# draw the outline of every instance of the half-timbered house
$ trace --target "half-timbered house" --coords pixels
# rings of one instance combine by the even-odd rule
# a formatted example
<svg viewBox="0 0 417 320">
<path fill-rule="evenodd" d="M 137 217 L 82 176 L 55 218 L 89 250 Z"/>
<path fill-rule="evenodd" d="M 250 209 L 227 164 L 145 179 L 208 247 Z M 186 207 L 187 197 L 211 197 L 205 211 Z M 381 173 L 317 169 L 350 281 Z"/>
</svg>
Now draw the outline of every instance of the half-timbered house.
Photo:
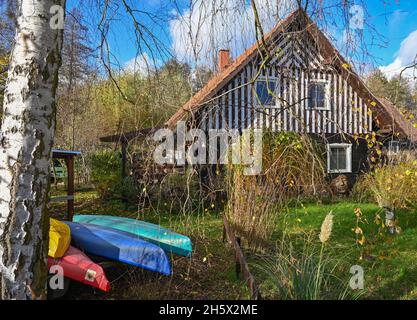
<svg viewBox="0 0 417 320">
<path fill-rule="evenodd" d="M 368 153 L 368 143 L 366 138 L 377 132 L 383 136 L 415 142 L 417 138 L 416 130 L 402 118 L 400 112 L 385 99 L 379 99 L 373 95 L 350 65 L 339 53 L 327 38 L 309 18 L 303 10 L 297 10 L 282 21 L 260 41 L 232 61 L 227 50 L 219 51 L 219 71 L 212 79 L 167 121 L 166 125 L 171 128 L 180 120 L 186 120 L 189 124 L 207 131 L 211 129 L 226 129 L 267 128 L 275 132 L 288 131 L 310 134 L 326 144 L 327 156 L 327 170 L 330 175 L 345 173 L 352 183 L 360 172 L 366 168 Z"/>
</svg>

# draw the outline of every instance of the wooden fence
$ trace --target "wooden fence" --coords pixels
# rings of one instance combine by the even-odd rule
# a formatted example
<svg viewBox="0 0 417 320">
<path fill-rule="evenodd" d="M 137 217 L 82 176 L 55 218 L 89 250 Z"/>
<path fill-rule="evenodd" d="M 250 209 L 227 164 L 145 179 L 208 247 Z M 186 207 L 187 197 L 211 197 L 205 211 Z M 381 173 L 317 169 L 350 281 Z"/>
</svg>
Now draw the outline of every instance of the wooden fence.
<svg viewBox="0 0 417 320">
<path fill-rule="evenodd" d="M 226 235 L 230 244 L 231 244 L 235 251 L 236 269 L 236 273 L 238 277 L 242 274 L 248 287 L 250 291 L 252 300 L 260 300 L 261 296 L 257 285 L 253 276 L 250 271 L 249 267 L 242 250 L 240 238 L 236 236 L 225 215 L 224 218 L 224 225 L 223 242 Z"/>
</svg>

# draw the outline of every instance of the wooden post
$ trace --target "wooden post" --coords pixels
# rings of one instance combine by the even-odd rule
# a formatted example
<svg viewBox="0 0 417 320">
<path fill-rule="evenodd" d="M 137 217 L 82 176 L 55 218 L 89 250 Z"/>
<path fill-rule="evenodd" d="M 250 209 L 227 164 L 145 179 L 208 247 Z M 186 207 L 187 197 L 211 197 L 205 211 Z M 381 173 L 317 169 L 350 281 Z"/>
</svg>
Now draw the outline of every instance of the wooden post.
<svg viewBox="0 0 417 320">
<path fill-rule="evenodd" d="M 242 274 L 251 293 L 251 299 L 256 300 L 260 300 L 261 296 L 253 276 L 250 272 L 249 267 L 244 256 L 241 246 L 241 242 L 240 238 L 236 237 L 235 233 L 229 224 L 225 215 L 224 218 L 224 227 L 229 241 L 235 250 L 236 264 L 236 270 L 238 278 L 240 274 Z"/>
<path fill-rule="evenodd" d="M 75 191 L 74 184 L 74 157 L 71 156 L 65 159 L 67 167 L 67 196 L 69 197 L 67 201 L 67 217 L 68 221 L 72 221 L 73 220 L 74 212 L 74 195 Z"/>
<path fill-rule="evenodd" d="M 127 153 L 127 142 L 123 141 L 122 144 L 122 153 L 121 157 L 122 165 L 121 176 L 123 180 L 126 176 L 126 171 Z"/>
<path fill-rule="evenodd" d="M 237 280 L 238 279 L 240 278 L 240 274 L 242 270 L 242 266 L 240 262 L 240 258 L 238 253 L 236 253 L 236 265 L 235 267 Z M 240 237 L 235 237 L 235 240 L 237 245 L 241 250 L 241 241 Z"/>
<path fill-rule="evenodd" d="M 121 173 L 122 183 L 126 176 L 127 176 L 126 171 L 127 153 L 127 148 L 128 144 L 126 141 L 122 141 L 122 151 L 121 158 L 122 164 Z M 125 209 L 127 209 L 128 201 L 124 187 L 121 195 L 122 199 L 122 202 L 126 203 L 125 204 Z"/>
</svg>

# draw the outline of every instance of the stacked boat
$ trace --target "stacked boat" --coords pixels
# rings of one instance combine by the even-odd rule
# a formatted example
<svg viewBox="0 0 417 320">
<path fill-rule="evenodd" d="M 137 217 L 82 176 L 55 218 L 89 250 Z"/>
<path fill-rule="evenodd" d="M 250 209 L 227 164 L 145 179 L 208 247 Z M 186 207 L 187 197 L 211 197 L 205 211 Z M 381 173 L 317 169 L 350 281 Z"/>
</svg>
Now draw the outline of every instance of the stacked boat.
<svg viewBox="0 0 417 320">
<path fill-rule="evenodd" d="M 88 255 L 98 256 L 107 259 L 117 261 L 166 275 L 171 275 L 170 261 L 167 254 L 177 254 L 187 257 L 191 256 L 192 247 L 190 238 L 157 225 L 129 218 L 101 215 L 76 215 L 72 222 L 60 222 L 51 218 L 49 254 L 48 264 L 49 268 L 55 265 L 62 267 L 65 277 L 97 288 L 106 292 L 110 290 L 110 284 L 102 267 L 91 260 Z"/>
</svg>

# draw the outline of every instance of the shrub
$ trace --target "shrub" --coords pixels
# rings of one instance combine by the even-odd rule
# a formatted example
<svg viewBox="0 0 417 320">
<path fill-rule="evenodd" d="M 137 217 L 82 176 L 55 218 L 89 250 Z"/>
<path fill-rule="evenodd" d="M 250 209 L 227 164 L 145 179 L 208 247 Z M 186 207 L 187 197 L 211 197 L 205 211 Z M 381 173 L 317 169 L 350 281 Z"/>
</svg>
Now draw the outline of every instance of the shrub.
<svg viewBox="0 0 417 320">
<path fill-rule="evenodd" d="M 101 198 L 105 197 L 109 194 L 111 186 L 121 183 L 121 161 L 119 152 L 104 150 L 96 153 L 91 156 L 91 165 L 92 169 L 91 174 L 91 180 L 95 185 Z"/>
<path fill-rule="evenodd" d="M 351 195 L 354 200 L 361 203 L 372 202 L 374 202 L 374 197 L 371 189 L 369 186 L 370 180 L 368 174 L 362 174 L 357 180 L 352 189 Z"/>
<path fill-rule="evenodd" d="M 158 208 L 172 212 L 181 213 L 189 213 L 197 209 L 201 203 L 199 188 L 198 178 L 195 171 L 192 169 L 188 169 L 183 172 L 176 172 L 168 173 L 160 183 L 146 186 L 146 194 L 152 206 Z"/>
<path fill-rule="evenodd" d="M 373 172 L 370 172 L 363 176 L 357 183 L 354 189 L 356 195 L 361 194 L 361 193 L 367 195 L 381 207 L 387 207 L 393 209 L 405 209 L 414 208 L 417 201 L 417 188 L 413 187 L 417 184 L 417 160 L 408 160 L 408 161 L 396 164 L 390 164 L 376 168 Z"/>
<path fill-rule="evenodd" d="M 137 204 L 141 192 L 137 182 L 133 177 L 129 176 L 122 179 L 117 179 L 116 183 L 112 184 L 109 188 L 109 195 L 113 197 L 120 198 L 126 201 Z"/>
</svg>

